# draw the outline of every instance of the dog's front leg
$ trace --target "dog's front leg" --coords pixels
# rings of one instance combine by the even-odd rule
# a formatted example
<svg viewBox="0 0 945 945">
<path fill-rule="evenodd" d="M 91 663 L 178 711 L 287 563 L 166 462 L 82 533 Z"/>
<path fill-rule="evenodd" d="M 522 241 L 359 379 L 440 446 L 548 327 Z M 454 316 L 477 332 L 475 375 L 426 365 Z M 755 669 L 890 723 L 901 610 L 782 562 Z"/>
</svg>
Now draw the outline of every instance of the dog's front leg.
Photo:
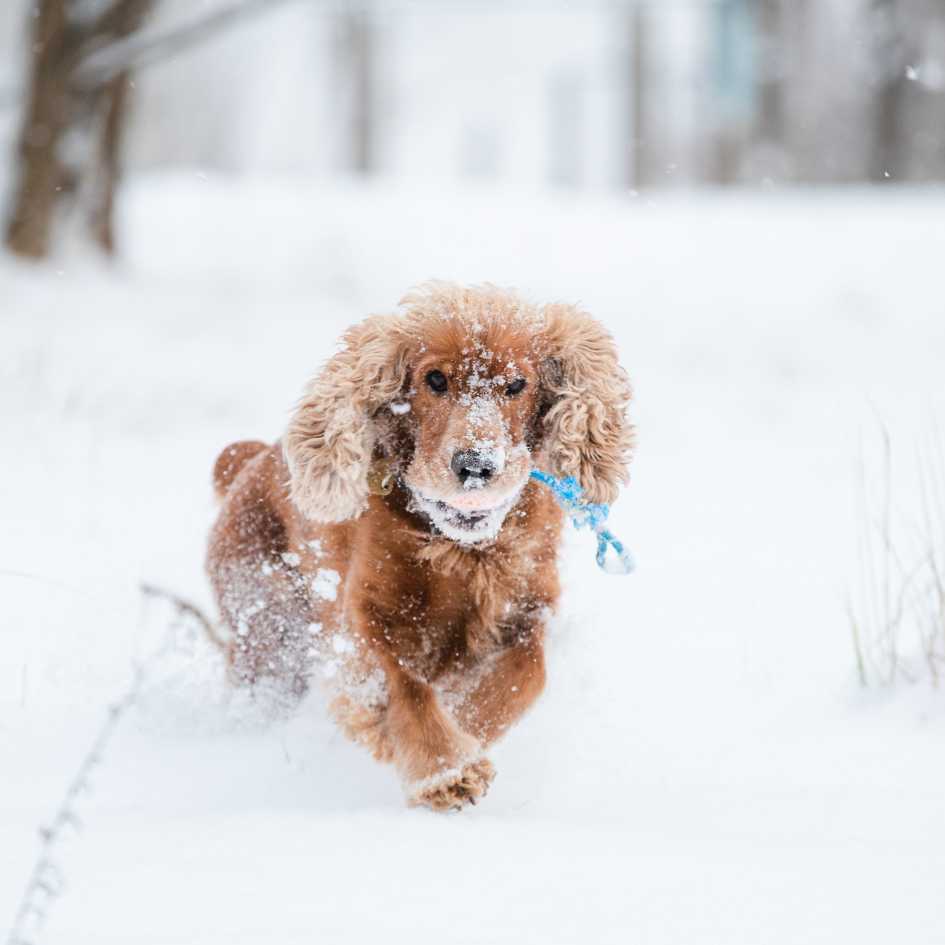
<svg viewBox="0 0 945 945">
<path fill-rule="evenodd" d="M 442 707 L 430 685 L 414 678 L 388 653 L 383 661 L 388 685 L 388 700 L 383 727 L 394 762 L 405 781 L 410 802 L 440 810 L 460 809 L 468 804 L 474 804 L 486 793 L 495 773 L 492 764 L 482 756 L 478 740 L 462 730 Z"/>
<path fill-rule="evenodd" d="M 545 667 L 542 630 L 538 627 L 520 633 L 517 641 L 500 652 L 480 675 L 475 686 L 467 693 L 457 708 L 456 717 L 463 729 L 474 736 L 484 746 L 488 746 L 498 738 L 528 709 L 543 690 L 545 681 Z"/>
</svg>

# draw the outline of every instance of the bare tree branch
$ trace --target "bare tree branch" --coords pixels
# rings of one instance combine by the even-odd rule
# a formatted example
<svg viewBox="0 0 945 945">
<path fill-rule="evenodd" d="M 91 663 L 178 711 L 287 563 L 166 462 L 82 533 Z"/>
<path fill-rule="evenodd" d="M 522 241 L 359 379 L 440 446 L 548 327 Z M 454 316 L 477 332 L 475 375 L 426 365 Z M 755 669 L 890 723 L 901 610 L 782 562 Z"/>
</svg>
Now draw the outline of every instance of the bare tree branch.
<svg viewBox="0 0 945 945">
<path fill-rule="evenodd" d="M 168 27 L 152 28 L 95 47 L 84 56 L 74 73 L 77 87 L 89 91 L 105 85 L 117 75 L 129 69 L 153 64 L 169 56 L 197 45 L 211 38 L 219 31 L 234 26 L 243 20 L 296 0 L 232 0 L 204 16 Z M 92 24 L 83 28 L 83 34 L 93 39 L 114 33 L 118 24 L 114 22 L 117 7 L 110 7 Z M 12 87 L 0 90 L 0 110 L 17 106 L 23 101 L 23 88 Z"/>
<path fill-rule="evenodd" d="M 247 18 L 264 13 L 288 2 L 298 2 L 298 0 L 231 0 L 226 4 L 204 16 L 193 18 L 188 22 L 167 27 L 147 29 L 94 50 L 83 59 L 75 71 L 75 81 L 79 87 L 90 89 L 103 85 L 122 72 L 132 68 L 136 69 L 153 64 L 173 54 L 200 43 Z"/>
</svg>

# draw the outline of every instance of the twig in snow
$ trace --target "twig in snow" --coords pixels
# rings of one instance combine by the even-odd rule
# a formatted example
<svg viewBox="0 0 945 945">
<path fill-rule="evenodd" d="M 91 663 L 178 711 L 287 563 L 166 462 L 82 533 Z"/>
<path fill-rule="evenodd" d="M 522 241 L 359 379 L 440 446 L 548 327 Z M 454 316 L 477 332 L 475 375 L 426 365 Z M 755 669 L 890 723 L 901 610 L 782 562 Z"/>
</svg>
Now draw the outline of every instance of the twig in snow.
<svg viewBox="0 0 945 945">
<path fill-rule="evenodd" d="M 196 620 L 201 626 L 206 634 L 213 643 L 222 649 L 226 646 L 225 642 L 220 636 L 215 626 L 209 618 L 194 604 L 174 593 L 150 584 L 142 583 L 139 588 L 144 596 L 162 599 L 173 605 L 179 614 Z"/>
<path fill-rule="evenodd" d="M 104 720 L 48 824 L 40 828 L 40 851 L 30 874 L 7 939 L 7 945 L 35 945 L 54 901 L 62 895 L 66 887 L 64 872 L 57 858 L 57 849 L 68 831 L 80 831 L 82 824 L 79 809 L 81 796 L 91 790 L 91 775 L 103 762 L 106 752 L 117 729 L 128 712 L 137 702 L 145 682 L 156 667 L 174 649 L 179 622 L 174 621 L 156 650 L 145 659 L 134 664 L 131 681 L 119 699 L 108 706 Z M 211 621 L 193 604 L 174 594 L 149 585 L 141 585 L 141 591 L 145 597 L 165 599 L 174 607 L 178 617 L 197 621 L 214 642 L 219 640 Z"/>
</svg>

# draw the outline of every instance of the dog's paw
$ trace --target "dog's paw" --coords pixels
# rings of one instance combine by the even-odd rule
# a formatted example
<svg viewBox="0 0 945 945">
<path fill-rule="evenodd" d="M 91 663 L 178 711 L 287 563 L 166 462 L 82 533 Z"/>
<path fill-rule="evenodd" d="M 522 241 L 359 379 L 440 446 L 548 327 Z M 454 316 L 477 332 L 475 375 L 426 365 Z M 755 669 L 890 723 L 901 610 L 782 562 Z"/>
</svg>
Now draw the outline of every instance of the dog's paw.
<svg viewBox="0 0 945 945">
<path fill-rule="evenodd" d="M 450 769 L 427 779 L 413 786 L 410 798 L 410 806 L 425 806 L 436 811 L 460 810 L 469 805 L 475 805 L 487 792 L 495 775 L 495 768 L 488 759 L 481 758 L 466 764 L 461 768 Z"/>
</svg>

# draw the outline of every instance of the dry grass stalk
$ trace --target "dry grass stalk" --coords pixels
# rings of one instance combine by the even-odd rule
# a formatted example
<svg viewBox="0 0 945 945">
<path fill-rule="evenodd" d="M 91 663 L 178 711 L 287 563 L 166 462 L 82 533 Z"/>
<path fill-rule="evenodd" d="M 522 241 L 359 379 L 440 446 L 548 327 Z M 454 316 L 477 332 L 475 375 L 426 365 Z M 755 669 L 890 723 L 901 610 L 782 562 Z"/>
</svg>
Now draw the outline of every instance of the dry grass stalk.
<svg viewBox="0 0 945 945">
<path fill-rule="evenodd" d="M 894 481 L 894 462 L 891 438 L 887 427 L 880 422 L 881 456 L 878 482 L 871 488 L 869 463 L 861 449 L 859 465 L 860 534 L 858 548 L 858 587 L 847 603 L 858 677 L 862 685 L 892 686 L 898 681 L 917 682 L 925 678 L 935 687 L 945 673 L 945 451 L 936 425 L 916 451 L 916 475 L 919 490 L 906 493 L 906 504 L 899 503 L 898 481 Z M 912 508 L 908 499 L 918 497 L 917 508 Z"/>
</svg>

